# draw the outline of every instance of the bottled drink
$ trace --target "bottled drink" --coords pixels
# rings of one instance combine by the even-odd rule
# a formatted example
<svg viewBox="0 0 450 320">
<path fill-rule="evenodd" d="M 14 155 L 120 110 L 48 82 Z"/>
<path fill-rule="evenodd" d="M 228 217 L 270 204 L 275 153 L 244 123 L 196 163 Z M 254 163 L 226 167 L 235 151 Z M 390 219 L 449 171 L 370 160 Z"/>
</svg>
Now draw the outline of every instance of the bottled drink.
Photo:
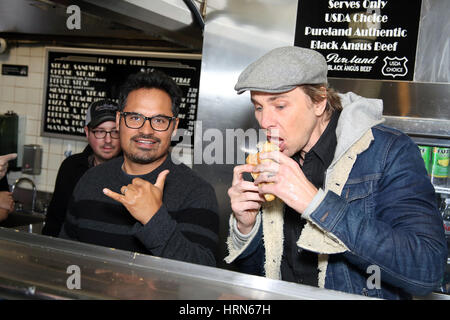
<svg viewBox="0 0 450 320">
<path fill-rule="evenodd" d="M 447 186 L 447 180 L 449 172 L 449 163 L 450 159 L 449 156 L 450 152 L 450 148 L 433 147 L 432 153 L 431 172 L 431 179 L 432 183 L 436 186 L 445 187 Z"/>
<path fill-rule="evenodd" d="M 431 152 L 432 147 L 419 145 L 420 146 L 418 146 L 421 152 L 422 157 L 424 161 L 425 166 L 428 174 L 429 176 L 431 173 L 430 169 L 431 163 Z"/>
<path fill-rule="evenodd" d="M 448 242 L 450 239 L 450 198 L 446 198 L 445 201 L 445 206 L 443 212 L 442 210 L 442 215 L 444 224 L 445 234 Z"/>
</svg>

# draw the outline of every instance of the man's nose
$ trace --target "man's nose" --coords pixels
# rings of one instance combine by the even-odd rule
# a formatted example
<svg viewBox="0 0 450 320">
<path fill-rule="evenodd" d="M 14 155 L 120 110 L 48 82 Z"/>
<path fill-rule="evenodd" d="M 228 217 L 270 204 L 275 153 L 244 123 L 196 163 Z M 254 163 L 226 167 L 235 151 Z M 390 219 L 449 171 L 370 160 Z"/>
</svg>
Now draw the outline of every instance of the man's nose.
<svg viewBox="0 0 450 320">
<path fill-rule="evenodd" d="M 154 133 L 154 129 L 151 126 L 151 120 L 149 119 L 145 119 L 143 126 L 139 129 L 141 133 L 142 132 L 146 134 L 153 133 Z"/>
<path fill-rule="evenodd" d="M 107 132 L 104 138 L 105 142 L 110 143 L 112 141 L 111 132 Z"/>
<path fill-rule="evenodd" d="M 268 108 L 264 108 L 261 112 L 260 118 L 259 121 L 260 127 L 264 129 L 268 129 L 275 126 L 276 124 L 276 117 L 274 113 Z"/>
</svg>

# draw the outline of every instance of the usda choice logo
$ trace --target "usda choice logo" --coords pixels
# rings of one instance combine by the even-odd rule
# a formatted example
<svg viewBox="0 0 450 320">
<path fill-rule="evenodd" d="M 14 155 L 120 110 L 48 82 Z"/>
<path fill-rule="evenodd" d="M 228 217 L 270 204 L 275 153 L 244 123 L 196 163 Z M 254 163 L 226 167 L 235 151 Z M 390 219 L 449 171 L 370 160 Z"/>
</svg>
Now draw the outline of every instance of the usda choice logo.
<svg viewBox="0 0 450 320">
<path fill-rule="evenodd" d="M 384 61 L 384 65 L 382 69 L 382 74 L 385 76 L 391 76 L 394 78 L 397 76 L 405 76 L 408 72 L 408 70 L 406 66 L 406 62 L 409 60 L 405 57 L 401 58 L 395 57 L 391 58 L 389 57 L 385 57 L 383 61 Z"/>
</svg>

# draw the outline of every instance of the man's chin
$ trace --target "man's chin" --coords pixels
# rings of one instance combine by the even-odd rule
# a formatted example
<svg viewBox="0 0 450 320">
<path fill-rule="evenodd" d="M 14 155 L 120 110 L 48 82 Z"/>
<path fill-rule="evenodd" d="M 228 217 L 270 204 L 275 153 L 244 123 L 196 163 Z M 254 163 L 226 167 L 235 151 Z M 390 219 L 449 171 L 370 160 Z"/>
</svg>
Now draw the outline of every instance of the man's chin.
<svg viewBox="0 0 450 320">
<path fill-rule="evenodd" d="M 104 153 L 100 155 L 99 155 L 102 159 L 103 161 L 107 161 L 112 159 L 116 157 L 117 155 L 117 153 Z"/>
<path fill-rule="evenodd" d="M 124 154 L 131 162 L 139 164 L 143 164 L 143 165 L 152 163 L 159 159 L 160 157 L 148 155 L 138 155 L 134 154 L 124 153 Z"/>
</svg>

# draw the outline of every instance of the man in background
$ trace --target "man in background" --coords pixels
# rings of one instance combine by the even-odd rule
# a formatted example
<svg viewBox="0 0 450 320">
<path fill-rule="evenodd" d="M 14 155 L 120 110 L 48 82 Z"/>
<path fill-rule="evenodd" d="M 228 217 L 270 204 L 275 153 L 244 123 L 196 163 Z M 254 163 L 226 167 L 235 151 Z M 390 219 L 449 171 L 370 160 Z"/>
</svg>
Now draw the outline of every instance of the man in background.
<svg viewBox="0 0 450 320">
<path fill-rule="evenodd" d="M 75 187 L 80 178 L 88 169 L 103 163 L 117 156 L 121 151 L 119 138 L 119 134 L 115 126 L 115 116 L 119 106 L 110 100 L 100 100 L 92 103 L 89 107 L 87 111 L 84 128 L 88 144 L 83 152 L 69 156 L 62 162 L 57 175 L 54 192 L 47 211 L 46 219 L 42 234 L 57 237 L 59 234 L 66 215 L 68 203 Z"/>
</svg>

